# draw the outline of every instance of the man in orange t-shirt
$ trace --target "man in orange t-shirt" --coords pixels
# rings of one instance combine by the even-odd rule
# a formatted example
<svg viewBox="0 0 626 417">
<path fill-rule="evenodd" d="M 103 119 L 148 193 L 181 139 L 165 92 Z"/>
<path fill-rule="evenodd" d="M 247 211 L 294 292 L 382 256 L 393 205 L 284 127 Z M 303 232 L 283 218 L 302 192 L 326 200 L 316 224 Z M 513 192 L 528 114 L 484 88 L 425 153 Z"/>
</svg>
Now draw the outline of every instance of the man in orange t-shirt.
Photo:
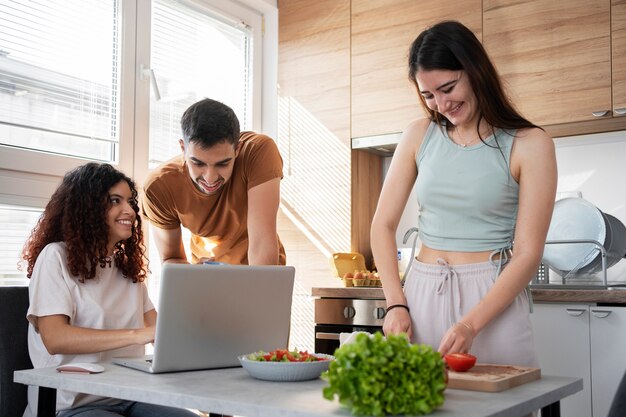
<svg viewBox="0 0 626 417">
<path fill-rule="evenodd" d="M 285 252 L 277 234 L 276 221 L 280 198 L 280 185 L 283 163 L 276 144 L 270 137 L 252 132 L 240 132 L 238 119 L 231 108 L 215 100 L 205 99 L 190 106 L 184 113 L 181 119 L 183 138 L 178 140 L 183 154 L 164 163 L 151 172 L 145 182 L 141 207 L 142 213 L 151 223 L 155 242 L 163 263 L 188 263 L 182 240 L 181 225 L 192 233 L 190 248 L 193 263 L 213 261 L 235 264 L 277 265 L 286 263 Z"/>
</svg>

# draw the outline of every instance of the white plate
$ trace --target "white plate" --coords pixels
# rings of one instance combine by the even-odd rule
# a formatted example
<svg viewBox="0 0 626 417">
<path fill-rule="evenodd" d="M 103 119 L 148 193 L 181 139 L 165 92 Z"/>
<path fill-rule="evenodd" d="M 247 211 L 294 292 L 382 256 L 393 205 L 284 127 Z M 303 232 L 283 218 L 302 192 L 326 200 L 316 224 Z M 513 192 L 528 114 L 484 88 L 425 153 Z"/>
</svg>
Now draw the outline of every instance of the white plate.
<svg viewBox="0 0 626 417">
<path fill-rule="evenodd" d="M 254 378 L 271 381 L 301 381 L 315 379 L 319 377 L 322 372 L 327 370 L 330 363 L 334 358 L 334 356 L 315 352 L 315 356 L 324 358 L 328 360 L 309 362 L 283 362 L 257 361 L 248 359 L 248 355 L 244 355 L 237 357 L 244 369 Z"/>
<path fill-rule="evenodd" d="M 606 233 L 606 225 L 599 209 L 584 199 L 572 197 L 556 201 L 547 236 L 547 241 L 560 240 L 594 240 L 604 245 Z M 570 271 L 582 268 L 590 263 L 598 255 L 598 247 L 592 243 L 570 243 L 566 244 L 545 244 L 542 262 L 551 267 L 563 271 Z"/>
</svg>

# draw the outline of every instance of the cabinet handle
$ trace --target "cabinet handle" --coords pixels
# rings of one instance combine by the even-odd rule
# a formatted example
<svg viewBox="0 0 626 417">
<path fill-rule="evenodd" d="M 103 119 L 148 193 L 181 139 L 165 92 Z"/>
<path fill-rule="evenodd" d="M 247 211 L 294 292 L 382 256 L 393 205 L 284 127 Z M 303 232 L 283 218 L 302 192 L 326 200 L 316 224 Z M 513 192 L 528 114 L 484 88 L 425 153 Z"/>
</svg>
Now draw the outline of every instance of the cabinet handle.
<svg viewBox="0 0 626 417">
<path fill-rule="evenodd" d="M 618 115 L 626 115 L 626 108 L 619 108 L 612 110 Z"/>
<path fill-rule="evenodd" d="M 606 116 L 609 112 L 609 110 L 601 110 L 603 111 L 598 111 L 592 112 L 592 115 L 596 117 L 601 117 Z"/>
<path fill-rule="evenodd" d="M 577 317 L 583 314 L 586 310 L 587 309 L 580 309 L 566 308 L 566 312 L 571 316 Z"/>
<path fill-rule="evenodd" d="M 316 339 L 325 340 L 340 340 L 340 334 L 336 333 L 318 332 L 317 331 L 315 335 Z"/>
<path fill-rule="evenodd" d="M 608 317 L 611 313 L 611 311 L 603 310 L 591 310 L 591 311 L 595 317 L 600 318 L 604 318 Z"/>
</svg>

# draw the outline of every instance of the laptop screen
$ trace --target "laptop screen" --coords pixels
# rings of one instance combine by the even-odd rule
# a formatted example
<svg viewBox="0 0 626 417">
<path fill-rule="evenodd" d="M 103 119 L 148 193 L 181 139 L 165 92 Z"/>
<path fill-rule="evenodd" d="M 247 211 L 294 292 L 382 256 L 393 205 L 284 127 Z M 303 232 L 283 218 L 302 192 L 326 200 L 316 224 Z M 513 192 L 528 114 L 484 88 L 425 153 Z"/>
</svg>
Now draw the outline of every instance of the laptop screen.
<svg viewBox="0 0 626 417">
<path fill-rule="evenodd" d="M 239 366 L 238 356 L 260 350 L 266 351 L 288 347 L 292 298 L 295 269 L 290 266 L 208 265 L 196 264 L 165 264 L 162 272 L 153 363 L 153 372 L 162 372 Z"/>
</svg>

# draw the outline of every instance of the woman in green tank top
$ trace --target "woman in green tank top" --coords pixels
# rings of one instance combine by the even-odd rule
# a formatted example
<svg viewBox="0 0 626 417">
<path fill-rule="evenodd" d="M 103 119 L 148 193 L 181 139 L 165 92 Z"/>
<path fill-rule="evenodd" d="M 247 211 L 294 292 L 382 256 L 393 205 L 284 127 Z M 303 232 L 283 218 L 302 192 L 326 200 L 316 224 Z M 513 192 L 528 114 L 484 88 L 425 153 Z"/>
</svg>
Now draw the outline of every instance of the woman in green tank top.
<svg viewBox="0 0 626 417">
<path fill-rule="evenodd" d="M 442 353 L 471 352 L 482 362 L 535 365 L 528 297 L 525 290 L 539 266 L 555 199 L 557 178 L 554 144 L 550 136 L 518 113 L 505 94 L 499 77 L 485 50 L 471 30 L 457 22 L 445 20 L 422 32 L 414 41 L 409 52 L 409 75 L 428 118 L 412 121 L 403 133 L 386 177 L 371 228 L 372 249 L 382 282 L 388 309 L 383 328 L 386 334 L 407 333 L 413 342 L 431 344 Z M 414 186 L 418 197 L 420 250 L 406 277 L 404 288 L 398 277 L 396 230 L 408 198 Z"/>
</svg>

